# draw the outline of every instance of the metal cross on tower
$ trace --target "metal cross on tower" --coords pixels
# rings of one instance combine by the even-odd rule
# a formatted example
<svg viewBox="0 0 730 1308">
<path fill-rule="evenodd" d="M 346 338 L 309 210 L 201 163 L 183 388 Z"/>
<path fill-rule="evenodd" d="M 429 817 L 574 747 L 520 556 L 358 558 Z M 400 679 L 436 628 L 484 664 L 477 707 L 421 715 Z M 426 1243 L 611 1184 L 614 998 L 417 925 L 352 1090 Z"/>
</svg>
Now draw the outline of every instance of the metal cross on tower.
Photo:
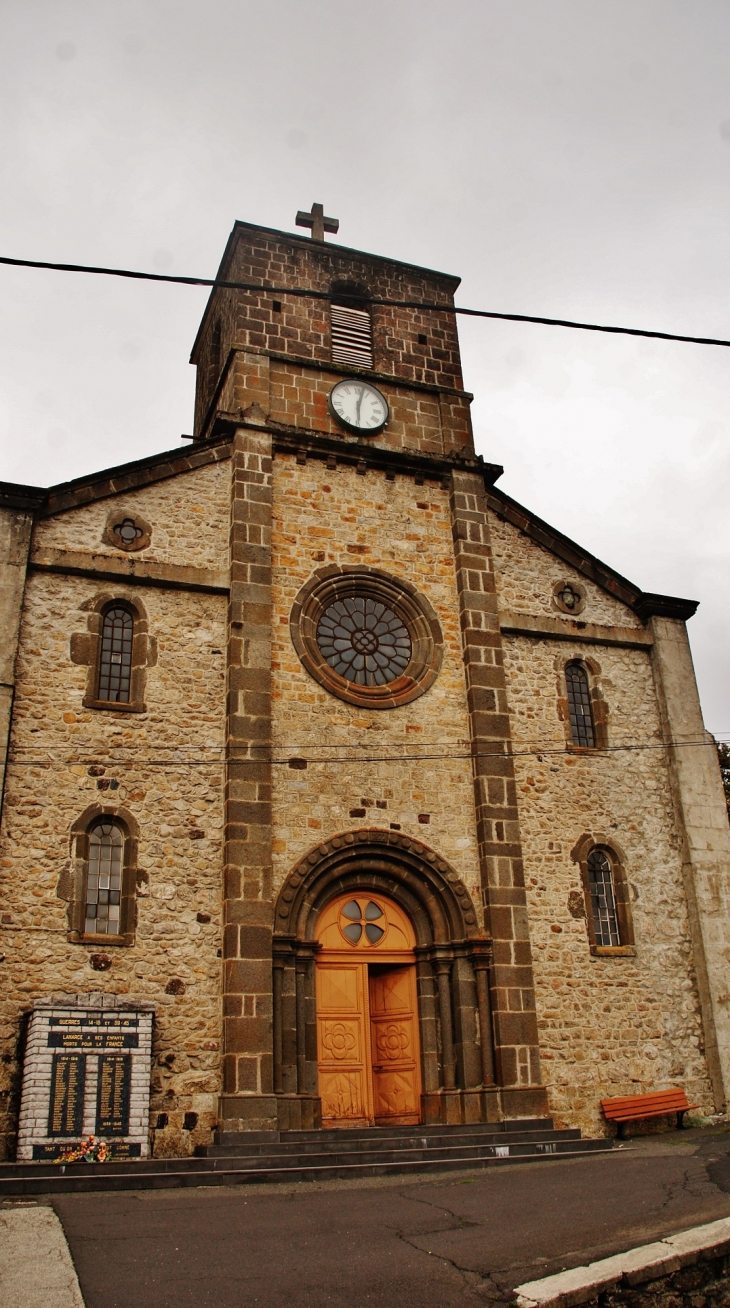
<svg viewBox="0 0 730 1308">
<path fill-rule="evenodd" d="M 336 234 L 339 228 L 339 220 L 324 216 L 324 209 L 322 204 L 312 203 L 311 212 L 298 211 L 296 218 L 296 225 L 311 228 L 312 239 L 323 241 L 325 232 Z"/>
</svg>

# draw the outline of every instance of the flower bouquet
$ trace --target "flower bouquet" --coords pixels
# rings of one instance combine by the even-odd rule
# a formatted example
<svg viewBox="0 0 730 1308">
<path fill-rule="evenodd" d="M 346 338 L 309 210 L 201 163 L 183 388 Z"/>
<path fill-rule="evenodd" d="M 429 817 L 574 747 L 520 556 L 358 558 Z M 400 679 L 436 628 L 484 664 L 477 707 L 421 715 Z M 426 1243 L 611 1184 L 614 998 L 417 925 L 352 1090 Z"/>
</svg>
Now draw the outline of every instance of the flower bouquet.
<svg viewBox="0 0 730 1308">
<path fill-rule="evenodd" d="M 69 1145 L 55 1162 L 61 1164 L 79 1162 L 96 1162 L 103 1163 L 109 1158 L 110 1152 L 108 1143 L 103 1140 L 98 1140 L 92 1135 L 75 1145 Z"/>
</svg>

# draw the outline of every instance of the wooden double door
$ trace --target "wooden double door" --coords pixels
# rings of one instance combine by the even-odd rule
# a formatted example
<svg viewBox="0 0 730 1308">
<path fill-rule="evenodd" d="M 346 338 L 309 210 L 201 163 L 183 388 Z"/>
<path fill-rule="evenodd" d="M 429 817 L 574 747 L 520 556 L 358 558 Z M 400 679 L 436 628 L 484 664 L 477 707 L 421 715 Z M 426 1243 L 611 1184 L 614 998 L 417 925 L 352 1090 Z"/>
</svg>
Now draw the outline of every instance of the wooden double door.
<svg viewBox="0 0 730 1308">
<path fill-rule="evenodd" d="M 316 966 L 319 1082 L 324 1127 L 347 1127 L 396 1124 L 417 1124 L 420 1120 L 420 1061 L 414 940 L 410 923 L 399 907 L 381 895 L 341 895 L 322 912 L 317 933 L 322 946 Z"/>
</svg>

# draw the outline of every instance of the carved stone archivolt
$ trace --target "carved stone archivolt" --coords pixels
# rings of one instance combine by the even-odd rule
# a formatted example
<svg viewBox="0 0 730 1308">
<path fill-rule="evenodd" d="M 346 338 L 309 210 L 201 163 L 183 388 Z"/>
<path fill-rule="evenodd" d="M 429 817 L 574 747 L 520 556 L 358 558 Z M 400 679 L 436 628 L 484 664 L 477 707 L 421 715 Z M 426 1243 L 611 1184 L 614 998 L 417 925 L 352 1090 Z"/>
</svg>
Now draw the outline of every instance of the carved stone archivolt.
<svg viewBox="0 0 730 1308">
<path fill-rule="evenodd" d="M 372 828 L 366 828 L 334 836 L 305 855 L 290 873 L 279 895 L 276 919 L 276 932 L 294 933 L 301 940 L 313 940 L 316 920 L 323 906 L 334 894 L 350 890 L 376 890 L 393 896 L 408 913 L 421 946 L 480 936 L 475 909 L 468 891 L 454 869 L 424 843 L 400 833 Z"/>
<path fill-rule="evenodd" d="M 323 908 L 341 894 L 389 896 L 407 915 L 415 932 L 424 1120 L 479 1120 L 482 1109 L 464 1108 L 466 1099 L 495 1085 L 489 985 L 491 941 L 482 931 L 470 893 L 450 864 L 422 842 L 397 832 L 369 828 L 338 834 L 310 851 L 297 863 L 282 887 L 277 900 L 273 951 L 274 973 L 274 1082 L 277 1095 L 318 1097 L 315 968 L 318 950 L 317 923 Z M 462 1098 L 448 1119 L 438 1097 L 449 1091 Z"/>
<path fill-rule="evenodd" d="M 443 638 L 438 619 L 430 603 L 411 583 L 366 565 L 332 566 L 317 570 L 297 595 L 290 617 L 291 638 L 302 663 L 311 676 L 337 697 L 360 707 L 395 708 L 422 695 L 432 685 L 440 669 L 443 656 Z"/>
</svg>

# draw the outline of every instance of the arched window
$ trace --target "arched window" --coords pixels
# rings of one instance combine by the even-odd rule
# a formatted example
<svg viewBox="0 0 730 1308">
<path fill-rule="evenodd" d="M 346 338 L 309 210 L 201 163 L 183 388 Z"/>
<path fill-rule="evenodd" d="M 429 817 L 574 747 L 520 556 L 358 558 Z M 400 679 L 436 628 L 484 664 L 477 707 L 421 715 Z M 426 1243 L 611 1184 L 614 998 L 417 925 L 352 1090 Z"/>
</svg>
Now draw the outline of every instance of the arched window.
<svg viewBox="0 0 730 1308">
<path fill-rule="evenodd" d="M 574 662 L 568 664 L 565 670 L 568 704 L 572 741 L 574 745 L 589 748 L 596 748 L 596 735 L 588 676 L 584 667 L 580 663 Z"/>
<path fill-rule="evenodd" d="M 68 902 L 68 940 L 74 944 L 94 943 L 100 936 L 111 946 L 134 946 L 137 912 L 137 895 L 144 893 L 140 887 L 147 884 L 147 874 L 139 870 L 137 865 L 139 830 L 134 817 L 127 809 L 93 802 L 78 818 L 71 830 L 73 862 L 59 880 L 57 894 Z"/>
<path fill-rule="evenodd" d="M 120 826 L 112 820 L 103 820 L 94 824 L 89 833 L 88 859 L 85 898 L 85 918 L 84 933 L 88 935 L 106 935 L 117 936 L 121 934 L 120 918 L 121 914 L 122 884 L 124 869 L 125 836 Z"/>
<path fill-rule="evenodd" d="M 133 615 L 126 606 L 114 605 L 105 612 L 102 624 L 97 698 L 101 701 L 125 703 L 130 702 L 130 690 L 134 627 Z"/>
<path fill-rule="evenodd" d="M 600 848 L 593 848 L 587 857 L 588 881 L 594 938 L 596 946 L 619 946 L 625 942 L 621 940 L 615 890 L 615 884 L 611 860 L 607 852 Z"/>
<path fill-rule="evenodd" d="M 99 710 L 138 713 L 146 712 L 145 693 L 147 668 L 155 666 L 157 661 L 157 642 L 155 636 L 149 636 L 147 615 L 139 596 L 102 592 L 96 598 L 88 612 L 87 632 L 72 632 L 70 643 L 71 662 L 87 667 L 86 692 L 83 699 L 84 707 Z"/>
<path fill-rule="evenodd" d="M 632 888 L 627 875 L 626 860 L 614 838 L 599 832 L 583 834 L 571 852 L 571 857 L 580 866 L 585 908 L 580 905 L 580 896 L 570 895 L 569 910 L 574 917 L 585 916 L 591 954 L 597 955 L 632 955 L 636 954 L 631 906 Z"/>
</svg>

